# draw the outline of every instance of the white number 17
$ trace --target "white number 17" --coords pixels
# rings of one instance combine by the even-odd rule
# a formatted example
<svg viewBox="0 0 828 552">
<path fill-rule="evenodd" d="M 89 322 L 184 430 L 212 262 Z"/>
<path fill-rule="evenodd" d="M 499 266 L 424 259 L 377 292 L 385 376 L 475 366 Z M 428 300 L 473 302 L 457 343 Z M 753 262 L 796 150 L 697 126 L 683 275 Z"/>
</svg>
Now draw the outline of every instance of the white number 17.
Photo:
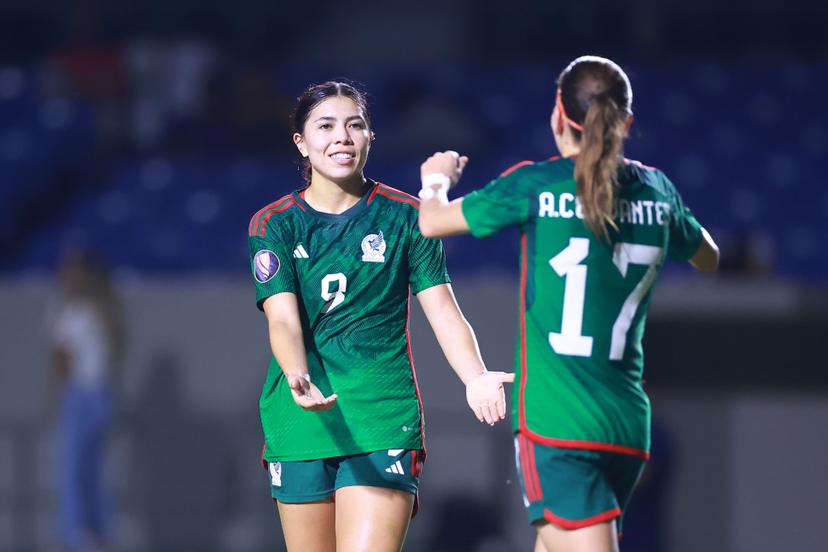
<svg viewBox="0 0 828 552">
<path fill-rule="evenodd" d="M 582 336 L 584 306 L 586 295 L 587 266 L 580 263 L 588 256 L 590 239 L 573 237 L 566 248 L 552 258 L 549 263 L 558 275 L 565 278 L 561 332 L 549 332 L 549 343 L 555 352 L 562 355 L 588 357 L 592 355 L 593 336 Z M 661 261 L 663 248 L 629 243 L 617 243 L 613 252 L 613 262 L 624 278 L 627 274 L 629 264 L 648 265 L 647 271 L 626 299 L 613 325 L 612 330 L 609 360 L 622 360 L 626 344 L 628 331 L 640 303 L 654 282 L 657 272 L 657 265 Z"/>
</svg>

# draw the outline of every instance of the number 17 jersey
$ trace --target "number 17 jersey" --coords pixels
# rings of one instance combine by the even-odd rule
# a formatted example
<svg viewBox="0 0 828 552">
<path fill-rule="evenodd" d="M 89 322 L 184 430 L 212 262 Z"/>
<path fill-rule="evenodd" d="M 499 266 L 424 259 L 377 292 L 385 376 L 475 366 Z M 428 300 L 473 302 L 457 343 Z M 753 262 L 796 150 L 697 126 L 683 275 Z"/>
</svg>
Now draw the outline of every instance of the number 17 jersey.
<svg viewBox="0 0 828 552">
<path fill-rule="evenodd" d="M 518 164 L 482 189 L 466 195 L 461 206 L 473 236 L 485 237 L 504 227 L 519 226 L 521 234 L 520 319 L 515 361 L 517 377 L 513 393 L 514 428 L 536 442 L 552 446 L 612 451 L 648 458 L 650 442 L 650 405 L 642 386 L 643 359 L 642 339 L 652 288 L 667 256 L 685 261 L 694 254 L 702 238 L 701 227 L 683 203 L 673 185 L 661 171 L 627 160 L 619 168 L 614 219 L 619 230 L 610 229 L 610 241 L 596 238 L 584 222 L 574 178 L 575 160 L 556 158 L 543 162 Z"/>
</svg>

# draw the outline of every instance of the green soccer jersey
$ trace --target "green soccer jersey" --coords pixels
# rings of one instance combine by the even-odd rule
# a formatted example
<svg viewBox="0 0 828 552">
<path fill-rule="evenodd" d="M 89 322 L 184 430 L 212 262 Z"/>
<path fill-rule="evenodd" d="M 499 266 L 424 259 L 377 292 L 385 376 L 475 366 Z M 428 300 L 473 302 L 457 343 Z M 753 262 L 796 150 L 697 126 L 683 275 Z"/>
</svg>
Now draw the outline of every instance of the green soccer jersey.
<svg viewBox="0 0 828 552">
<path fill-rule="evenodd" d="M 627 160 L 620 168 L 615 220 L 620 231 L 611 231 L 611 244 L 595 237 L 583 221 L 574 178 L 574 160 L 555 158 L 539 163 L 525 162 L 514 167 L 486 186 L 464 197 L 462 209 L 473 236 L 485 237 L 507 226 L 518 226 L 521 231 L 520 325 L 515 360 L 518 383 L 514 386 L 513 417 L 515 428 L 539 443 L 562 447 L 617 451 L 647 458 L 649 449 L 650 406 L 642 385 L 643 353 L 641 344 L 652 287 L 666 256 L 685 261 L 694 254 L 702 238 L 701 227 L 683 203 L 673 185 L 661 171 Z"/>
<path fill-rule="evenodd" d="M 338 393 L 335 408 L 326 412 L 308 412 L 294 404 L 287 382 L 275 358 L 271 359 L 260 400 L 260 414 L 265 437 L 265 460 L 271 461 L 319 459 L 396 448 L 422 450 L 424 423 L 408 337 L 408 295 L 449 281 L 441 241 L 423 238 L 417 224 L 418 199 L 387 186 L 369 180 L 367 193 L 351 208 L 337 216 L 316 211 L 304 201 L 302 192 L 295 192 L 260 210 L 249 223 L 249 247 L 259 309 L 266 298 L 283 291 L 297 295 L 310 377 L 325 395 Z"/>
</svg>

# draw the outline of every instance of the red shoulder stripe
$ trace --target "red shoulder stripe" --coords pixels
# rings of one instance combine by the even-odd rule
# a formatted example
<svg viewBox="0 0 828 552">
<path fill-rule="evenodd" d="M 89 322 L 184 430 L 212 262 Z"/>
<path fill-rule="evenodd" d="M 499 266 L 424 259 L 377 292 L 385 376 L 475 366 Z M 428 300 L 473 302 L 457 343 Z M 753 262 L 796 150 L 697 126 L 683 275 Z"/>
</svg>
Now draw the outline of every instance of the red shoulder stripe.
<svg viewBox="0 0 828 552">
<path fill-rule="evenodd" d="M 266 230 L 266 224 L 269 219 L 274 213 L 278 213 L 286 210 L 294 205 L 299 205 L 292 199 L 279 206 L 269 210 L 262 218 L 260 222 L 260 227 L 258 231 L 258 237 L 264 237 Z"/>
<path fill-rule="evenodd" d="M 251 219 L 250 222 L 248 231 L 250 236 L 258 234 L 258 229 L 259 221 L 262 215 L 267 211 L 278 206 L 283 202 L 291 198 L 291 195 L 286 195 L 276 201 L 269 204 L 264 207 L 255 213 Z"/>
<path fill-rule="evenodd" d="M 376 184 L 373 188 L 369 195 L 367 200 L 367 204 L 369 204 L 373 201 L 374 197 L 379 189 L 379 184 Z"/>
<path fill-rule="evenodd" d="M 412 197 L 411 195 L 411 199 L 404 197 L 393 195 L 381 189 L 377 192 L 381 195 L 395 201 L 406 203 L 413 205 L 415 208 L 419 209 L 419 201 Z"/>
<path fill-rule="evenodd" d="M 384 184 L 378 182 L 378 186 L 382 188 L 385 191 L 395 193 L 404 197 L 417 200 L 416 196 L 412 195 L 400 190 Z"/>
<path fill-rule="evenodd" d="M 529 160 L 524 160 L 508 168 L 499 175 L 502 177 L 506 176 L 521 167 L 528 165 L 534 164 L 534 162 Z"/>
</svg>

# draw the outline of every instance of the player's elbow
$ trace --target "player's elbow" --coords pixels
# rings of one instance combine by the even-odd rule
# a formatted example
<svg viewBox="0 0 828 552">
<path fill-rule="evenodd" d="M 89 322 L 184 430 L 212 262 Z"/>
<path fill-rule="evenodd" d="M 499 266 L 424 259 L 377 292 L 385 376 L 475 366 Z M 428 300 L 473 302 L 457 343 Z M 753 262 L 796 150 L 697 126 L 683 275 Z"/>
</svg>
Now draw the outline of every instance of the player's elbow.
<svg viewBox="0 0 828 552">
<path fill-rule="evenodd" d="M 418 220 L 419 229 L 422 235 L 427 238 L 432 238 L 439 237 L 438 229 L 436 225 L 434 224 L 433 217 L 428 216 L 426 213 L 420 213 Z"/>
<path fill-rule="evenodd" d="M 703 259 L 691 261 L 693 265 L 698 271 L 711 273 L 717 271 L 719 263 L 719 252 L 716 248 L 711 254 Z"/>
<path fill-rule="evenodd" d="M 697 251 L 689 262 L 698 270 L 704 272 L 714 272 L 718 269 L 720 258 L 720 252 L 717 245 L 706 231 L 703 231 L 704 238 Z"/>
</svg>

